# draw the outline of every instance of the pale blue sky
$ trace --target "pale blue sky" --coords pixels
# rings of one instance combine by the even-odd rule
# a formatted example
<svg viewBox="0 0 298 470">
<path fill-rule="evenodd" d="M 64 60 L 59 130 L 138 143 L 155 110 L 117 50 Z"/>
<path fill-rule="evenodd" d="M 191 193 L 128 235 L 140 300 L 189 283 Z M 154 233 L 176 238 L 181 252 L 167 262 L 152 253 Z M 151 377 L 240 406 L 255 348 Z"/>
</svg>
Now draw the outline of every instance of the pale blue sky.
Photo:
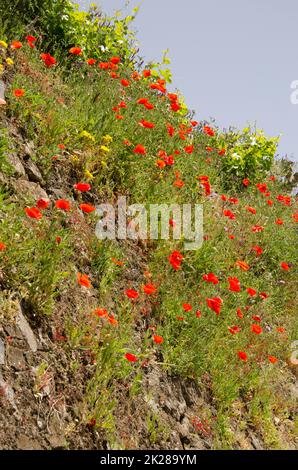
<svg viewBox="0 0 298 470">
<path fill-rule="evenodd" d="M 282 135 L 280 150 L 282 154 L 286 153 L 293 159 L 298 160 L 298 105 L 291 104 L 291 82 L 298 79 L 298 0 L 292 0 L 160 0 L 143 0 L 141 8 L 135 23 L 138 38 L 141 44 L 141 54 L 147 61 L 161 59 L 163 49 L 169 48 L 174 78 L 173 87 L 177 87 L 184 94 L 188 107 L 195 110 L 197 120 L 214 117 L 220 127 L 234 126 L 243 128 L 248 122 L 255 123 L 269 135 Z M 101 5 L 104 11 L 110 13 L 125 6 L 125 0 L 92 0 L 96 4 Z M 92 2 L 87 0 L 79 0 L 79 4 L 85 9 Z M 136 0 L 131 0 L 129 10 L 140 2 Z"/>
</svg>

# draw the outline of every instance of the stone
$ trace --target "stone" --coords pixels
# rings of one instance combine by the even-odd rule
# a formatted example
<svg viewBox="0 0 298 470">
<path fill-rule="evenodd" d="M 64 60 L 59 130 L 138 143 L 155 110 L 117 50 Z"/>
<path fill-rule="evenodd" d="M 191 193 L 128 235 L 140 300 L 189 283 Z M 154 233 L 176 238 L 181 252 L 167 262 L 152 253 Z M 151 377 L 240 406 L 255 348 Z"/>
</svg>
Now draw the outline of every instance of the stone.
<svg viewBox="0 0 298 470">
<path fill-rule="evenodd" d="M 38 347 L 36 339 L 34 334 L 28 322 L 24 316 L 20 307 L 19 311 L 16 317 L 16 324 L 18 328 L 19 328 L 27 342 L 32 352 L 36 352 Z"/>
<path fill-rule="evenodd" d="M 50 422 L 47 426 L 49 433 L 45 436 L 48 441 L 50 445 L 53 449 L 58 448 L 64 448 L 66 444 L 65 439 L 62 423 L 58 420 L 58 417 L 54 416 L 53 416 Z"/>
<path fill-rule="evenodd" d="M 30 196 L 34 199 L 37 200 L 41 198 L 49 199 L 49 198 L 46 192 L 36 183 L 29 181 L 21 179 L 19 179 L 14 182 L 13 181 L 13 186 L 16 192 L 17 193 L 21 193 L 25 195 L 26 196 Z"/>
<path fill-rule="evenodd" d="M 8 161 L 13 171 L 13 175 L 15 176 L 22 177 L 26 177 L 26 173 L 23 165 L 20 158 L 15 155 L 11 154 L 9 155 L 8 156 Z"/>
<path fill-rule="evenodd" d="M 4 365 L 5 363 L 5 346 L 3 341 L 0 337 L 0 365 Z"/>
<path fill-rule="evenodd" d="M 1 79 L 0 81 L 0 106 L 2 105 L 6 105 L 5 96 L 5 85 L 3 81 Z"/>
<path fill-rule="evenodd" d="M 9 384 L 5 382 L 0 371 L 0 396 L 1 396 L 8 400 L 8 402 L 12 405 L 14 409 L 17 409 L 15 402 L 14 392 L 12 388 Z"/>
<path fill-rule="evenodd" d="M 33 158 L 35 156 L 34 147 L 34 143 L 32 142 L 26 142 L 24 145 L 24 151 L 25 155 L 31 157 L 29 158 Z"/>
<path fill-rule="evenodd" d="M 26 162 L 26 172 L 29 178 L 29 180 L 38 183 L 43 183 L 43 178 L 40 171 L 35 163 L 31 160 L 30 160 Z"/>
<path fill-rule="evenodd" d="M 69 199 L 69 195 L 64 191 L 60 189 L 53 188 L 50 192 L 55 198 L 60 199 Z"/>
<path fill-rule="evenodd" d="M 43 448 L 38 442 L 27 437 L 27 436 L 22 435 L 17 439 L 16 444 L 18 449 L 21 450 L 42 450 Z"/>
<path fill-rule="evenodd" d="M 253 432 L 249 432 L 249 437 L 251 441 L 252 445 L 255 450 L 263 450 L 263 448 L 264 448 L 262 444 L 255 434 Z"/>
<path fill-rule="evenodd" d="M 21 370 L 25 368 L 26 366 L 25 359 L 23 353 L 19 348 L 13 347 L 9 345 L 7 349 L 7 360 L 8 364 L 17 370 Z"/>
</svg>

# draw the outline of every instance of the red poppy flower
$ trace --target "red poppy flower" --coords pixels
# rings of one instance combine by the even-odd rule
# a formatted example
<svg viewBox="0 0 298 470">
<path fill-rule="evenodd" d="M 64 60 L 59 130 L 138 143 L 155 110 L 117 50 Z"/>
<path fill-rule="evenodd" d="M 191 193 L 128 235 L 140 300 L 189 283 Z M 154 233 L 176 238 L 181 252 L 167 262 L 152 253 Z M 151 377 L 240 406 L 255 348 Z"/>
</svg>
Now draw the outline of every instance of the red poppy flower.
<svg viewBox="0 0 298 470">
<path fill-rule="evenodd" d="M 258 183 L 257 185 L 256 183 L 256 186 L 259 190 L 261 193 L 266 193 L 267 191 L 267 184 L 265 183 Z"/>
<path fill-rule="evenodd" d="M 162 344 L 164 341 L 163 337 L 156 335 L 153 336 L 153 341 L 157 344 Z"/>
<path fill-rule="evenodd" d="M 274 356 L 268 356 L 268 360 L 273 364 L 277 363 L 278 361 L 278 359 Z"/>
<path fill-rule="evenodd" d="M 79 285 L 89 288 L 91 287 L 91 283 L 89 279 L 88 275 L 83 274 L 79 273 L 77 273 L 77 280 Z"/>
<path fill-rule="evenodd" d="M 111 63 L 115 65 L 119 64 L 120 60 L 120 58 L 118 57 L 112 57 L 110 60 Z"/>
<path fill-rule="evenodd" d="M 184 187 L 185 183 L 180 179 L 176 179 L 173 184 L 173 186 L 180 188 Z"/>
<path fill-rule="evenodd" d="M 93 314 L 99 317 L 100 318 L 107 317 L 108 315 L 108 311 L 105 309 L 98 308 L 93 311 Z"/>
<path fill-rule="evenodd" d="M 243 185 L 247 187 L 248 187 L 250 183 L 249 179 L 244 179 L 243 181 Z"/>
<path fill-rule="evenodd" d="M 48 68 L 49 68 L 55 65 L 56 63 L 56 61 L 54 57 L 53 57 L 48 53 L 42 53 L 40 56 L 43 61 L 45 66 Z"/>
<path fill-rule="evenodd" d="M 262 292 L 259 294 L 261 299 L 264 300 L 265 300 L 269 297 L 268 296 L 265 292 Z"/>
<path fill-rule="evenodd" d="M 242 309 L 238 309 L 237 312 L 237 316 L 241 319 L 245 318 L 244 317 L 244 315 L 242 311 L 240 310 Z"/>
<path fill-rule="evenodd" d="M 286 271 L 289 271 L 290 269 L 290 267 L 287 263 L 283 262 L 281 264 L 281 268 Z"/>
<path fill-rule="evenodd" d="M 178 102 L 172 102 L 171 105 L 171 109 L 175 112 L 179 111 L 181 108 L 181 107 Z"/>
<path fill-rule="evenodd" d="M 157 160 L 156 163 L 157 166 L 161 169 L 165 168 L 166 166 L 166 165 L 165 161 L 161 160 Z"/>
<path fill-rule="evenodd" d="M 232 220 L 236 220 L 236 215 L 232 212 L 229 210 L 225 210 L 224 213 L 225 216 Z"/>
<path fill-rule="evenodd" d="M 279 333 L 284 333 L 285 332 L 285 328 L 281 327 L 278 327 L 277 330 Z"/>
<path fill-rule="evenodd" d="M 2 242 L 0 242 L 0 251 L 4 251 L 6 249 L 6 245 Z"/>
<path fill-rule="evenodd" d="M 69 53 L 75 55 L 81 55 L 82 53 L 82 49 L 79 47 L 72 47 L 71 49 L 70 47 Z"/>
<path fill-rule="evenodd" d="M 30 207 L 32 208 L 27 207 L 26 209 L 25 207 L 25 211 L 28 217 L 38 220 L 40 220 L 43 216 L 41 212 L 35 207 Z"/>
<path fill-rule="evenodd" d="M 63 150 L 65 149 L 65 145 L 60 143 L 56 146 L 60 149 Z"/>
<path fill-rule="evenodd" d="M 194 146 L 192 145 L 185 147 L 184 150 L 186 153 L 191 154 L 192 154 L 194 150 Z"/>
<path fill-rule="evenodd" d="M 155 294 L 157 292 L 157 288 L 152 284 L 148 284 L 143 286 L 143 290 L 145 294 L 150 295 Z"/>
<path fill-rule="evenodd" d="M 17 89 L 13 90 L 13 92 L 14 96 L 20 98 L 18 97 L 23 97 L 25 94 L 25 90 L 23 89 Z"/>
<path fill-rule="evenodd" d="M 28 35 L 24 38 L 29 42 L 34 42 L 38 39 L 37 38 L 31 35 Z"/>
<path fill-rule="evenodd" d="M 234 292 L 239 292 L 241 291 L 241 287 L 239 279 L 235 277 L 233 278 L 229 277 L 228 279 L 229 285 L 230 283 L 229 290 L 230 290 Z"/>
<path fill-rule="evenodd" d="M 135 290 L 133 289 L 129 289 L 125 291 L 126 296 L 131 299 L 137 299 L 139 297 L 139 293 Z"/>
<path fill-rule="evenodd" d="M 253 227 L 252 226 L 252 231 L 255 233 L 262 232 L 264 229 L 264 227 L 257 225 Z"/>
<path fill-rule="evenodd" d="M 208 307 L 216 313 L 216 315 L 219 315 L 221 310 L 221 306 L 223 302 L 221 298 L 215 297 L 217 298 L 207 298 L 206 300 Z"/>
<path fill-rule="evenodd" d="M 233 326 L 235 327 L 228 327 L 229 330 L 231 334 L 235 335 L 236 334 L 240 332 L 241 330 L 241 328 L 237 326 Z"/>
<path fill-rule="evenodd" d="M 245 352 L 241 351 L 239 351 L 238 354 L 238 356 L 242 361 L 247 362 L 248 358 L 247 354 Z"/>
<path fill-rule="evenodd" d="M 59 235 L 58 237 L 57 235 L 56 240 L 57 245 L 61 245 L 60 244 L 62 240 L 62 239 Z"/>
<path fill-rule="evenodd" d="M 230 199 L 229 197 L 229 202 L 236 205 L 237 204 L 239 203 L 239 199 L 237 198 L 231 197 Z"/>
<path fill-rule="evenodd" d="M 88 65 L 94 65 L 97 61 L 97 59 L 93 59 L 91 58 L 86 61 Z"/>
<path fill-rule="evenodd" d="M 137 358 L 134 354 L 128 353 L 127 354 L 126 352 L 125 357 L 128 361 L 133 363 L 137 362 L 138 359 Z"/>
<path fill-rule="evenodd" d="M 128 80 L 124 79 L 123 79 L 121 81 L 122 86 L 127 87 L 131 84 L 130 83 Z"/>
<path fill-rule="evenodd" d="M 203 130 L 205 134 L 209 135 L 209 136 L 213 137 L 215 134 L 214 130 L 210 127 L 208 126 L 204 126 Z"/>
<path fill-rule="evenodd" d="M 105 70 L 109 69 L 110 67 L 110 66 L 109 62 L 100 62 L 98 66 L 99 66 L 100 69 Z"/>
<path fill-rule="evenodd" d="M 79 191 L 81 192 L 85 192 L 90 191 L 91 187 L 90 184 L 86 183 L 78 183 L 74 185 L 74 188 Z"/>
<path fill-rule="evenodd" d="M 147 78 L 151 76 L 151 70 L 144 70 L 143 73 L 144 78 Z"/>
<path fill-rule="evenodd" d="M 170 100 L 171 101 L 177 101 L 178 99 L 178 95 L 175 93 L 170 93 L 169 92 L 168 97 Z"/>
<path fill-rule="evenodd" d="M 151 110 L 154 109 L 154 105 L 152 103 L 148 102 L 147 101 L 144 105 L 144 106 L 147 110 Z"/>
<path fill-rule="evenodd" d="M 169 259 L 171 266 L 172 264 L 173 269 L 177 271 L 178 270 L 181 268 L 181 263 L 184 257 L 180 252 L 176 251 L 175 251 L 170 255 Z"/>
<path fill-rule="evenodd" d="M 234 264 L 239 267 L 244 271 L 248 271 L 250 268 L 250 267 L 246 262 L 239 260 Z"/>
<path fill-rule="evenodd" d="M 42 210 L 48 209 L 47 208 L 50 204 L 50 200 L 43 198 L 42 198 L 37 201 L 37 207 Z"/>
<path fill-rule="evenodd" d="M 253 324 L 251 327 L 251 331 L 256 334 L 259 335 L 263 332 L 263 330 L 261 326 L 257 324 Z"/>
<path fill-rule="evenodd" d="M 108 321 L 111 325 L 116 326 L 118 326 L 118 322 L 114 317 L 113 315 L 112 315 L 108 317 Z"/>
<path fill-rule="evenodd" d="M 155 124 L 151 122 L 149 122 L 145 120 L 142 120 L 138 123 L 143 127 L 149 129 L 153 129 L 155 126 Z"/>
<path fill-rule="evenodd" d="M 56 201 L 55 206 L 56 208 L 62 210 L 66 212 L 69 212 L 71 207 L 69 201 L 62 199 Z"/>
<path fill-rule="evenodd" d="M 258 256 L 262 255 L 263 251 L 263 250 L 260 246 L 256 245 L 257 246 L 252 247 L 252 250 L 257 251 L 255 252 L 259 255 Z"/>
<path fill-rule="evenodd" d="M 255 215 L 257 213 L 256 209 L 255 209 L 252 207 L 249 206 L 245 208 L 251 213 Z"/>
<path fill-rule="evenodd" d="M 246 290 L 249 295 L 253 297 L 254 296 L 257 294 L 257 291 L 251 288 L 247 288 Z"/>
<path fill-rule="evenodd" d="M 253 318 L 252 319 L 255 321 L 260 323 L 262 321 L 261 318 L 261 317 L 255 315 L 251 317 Z"/>
<path fill-rule="evenodd" d="M 80 204 L 80 206 L 79 206 L 81 210 L 85 213 L 89 214 L 95 211 L 96 209 L 95 207 L 89 204 L 83 203 L 84 204 Z"/>
<path fill-rule="evenodd" d="M 182 305 L 183 310 L 186 312 L 188 312 L 192 310 L 193 308 L 190 304 L 186 303 Z"/>
<path fill-rule="evenodd" d="M 135 154 L 139 154 L 144 155 L 146 154 L 146 150 L 144 146 L 140 144 L 138 144 L 133 151 Z"/>
<path fill-rule="evenodd" d="M 219 279 L 216 277 L 214 273 L 211 273 L 203 275 L 203 280 L 209 283 L 213 283 L 215 285 L 219 283 Z"/>
<path fill-rule="evenodd" d="M 275 224 L 278 225 L 283 225 L 284 224 L 283 220 L 278 218 L 277 220 L 276 218 Z"/>
<path fill-rule="evenodd" d="M 18 49 L 22 48 L 23 44 L 19 41 L 13 41 L 11 44 L 11 48 L 14 49 Z"/>
<path fill-rule="evenodd" d="M 173 126 L 169 124 L 166 125 L 168 133 L 170 137 L 173 137 L 175 133 L 175 130 Z"/>
</svg>

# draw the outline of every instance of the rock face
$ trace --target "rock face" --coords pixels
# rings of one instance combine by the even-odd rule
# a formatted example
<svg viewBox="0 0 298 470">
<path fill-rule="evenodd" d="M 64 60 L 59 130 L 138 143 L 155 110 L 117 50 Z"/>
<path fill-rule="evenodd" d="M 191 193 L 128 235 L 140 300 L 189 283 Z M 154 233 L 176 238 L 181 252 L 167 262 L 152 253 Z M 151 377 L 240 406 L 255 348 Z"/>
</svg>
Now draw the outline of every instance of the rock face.
<svg viewBox="0 0 298 470">
<path fill-rule="evenodd" d="M 5 96 L 5 85 L 3 81 L 1 79 L 0 82 L 0 106 L 6 105 Z"/>
<path fill-rule="evenodd" d="M 29 324 L 23 314 L 21 308 L 19 308 L 19 311 L 16 318 L 16 325 L 22 333 L 22 334 L 26 340 L 32 352 L 36 352 L 38 347 L 37 342 L 32 330 L 29 325 Z"/>
<path fill-rule="evenodd" d="M 25 195 L 30 197 L 30 196 L 35 200 L 42 198 L 48 199 L 48 196 L 46 192 L 38 184 L 34 182 L 21 179 L 18 179 L 12 183 L 16 193 L 21 193 Z"/>
<path fill-rule="evenodd" d="M 22 162 L 20 158 L 15 155 L 12 154 L 7 156 L 8 157 L 8 161 L 13 172 L 13 175 L 17 177 L 24 178 L 26 179 L 26 174 L 25 169 Z"/>
<path fill-rule="evenodd" d="M 5 362 L 5 347 L 4 342 L 0 337 L 0 366 L 4 364 Z"/>
<path fill-rule="evenodd" d="M 29 180 L 38 183 L 43 183 L 43 178 L 36 164 L 31 160 L 30 160 L 26 162 L 26 172 L 29 178 Z"/>
</svg>

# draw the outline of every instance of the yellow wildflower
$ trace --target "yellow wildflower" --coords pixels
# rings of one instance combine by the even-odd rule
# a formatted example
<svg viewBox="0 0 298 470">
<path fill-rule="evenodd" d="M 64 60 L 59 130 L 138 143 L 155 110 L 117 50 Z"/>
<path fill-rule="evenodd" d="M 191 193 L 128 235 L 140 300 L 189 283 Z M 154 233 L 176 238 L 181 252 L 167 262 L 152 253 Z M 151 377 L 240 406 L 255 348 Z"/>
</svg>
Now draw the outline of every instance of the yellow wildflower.
<svg viewBox="0 0 298 470">
<path fill-rule="evenodd" d="M 88 170 L 86 169 L 84 173 L 85 173 L 86 178 L 90 180 L 94 179 L 94 177 L 92 173 Z"/>
<path fill-rule="evenodd" d="M 113 140 L 112 136 L 108 135 L 106 135 L 103 137 L 103 141 L 108 144 L 109 143 L 113 141 Z"/>
<path fill-rule="evenodd" d="M 108 152 L 106 153 L 110 152 L 110 149 L 106 146 L 102 145 L 100 148 L 103 152 Z"/>
<path fill-rule="evenodd" d="M 7 48 L 8 46 L 8 45 L 4 40 L 0 40 L 0 46 L 4 47 L 2 48 Z"/>
<path fill-rule="evenodd" d="M 80 137 L 84 137 L 94 142 L 95 142 L 95 140 L 94 136 L 93 136 L 88 132 L 84 130 L 84 132 L 83 130 L 80 134 Z"/>
<path fill-rule="evenodd" d="M 6 58 L 6 63 L 11 66 L 12 65 L 14 64 L 14 61 L 10 58 Z"/>
<path fill-rule="evenodd" d="M 4 70 L 4 67 L 1 63 L 0 65 L 0 76 L 2 74 Z"/>
</svg>

